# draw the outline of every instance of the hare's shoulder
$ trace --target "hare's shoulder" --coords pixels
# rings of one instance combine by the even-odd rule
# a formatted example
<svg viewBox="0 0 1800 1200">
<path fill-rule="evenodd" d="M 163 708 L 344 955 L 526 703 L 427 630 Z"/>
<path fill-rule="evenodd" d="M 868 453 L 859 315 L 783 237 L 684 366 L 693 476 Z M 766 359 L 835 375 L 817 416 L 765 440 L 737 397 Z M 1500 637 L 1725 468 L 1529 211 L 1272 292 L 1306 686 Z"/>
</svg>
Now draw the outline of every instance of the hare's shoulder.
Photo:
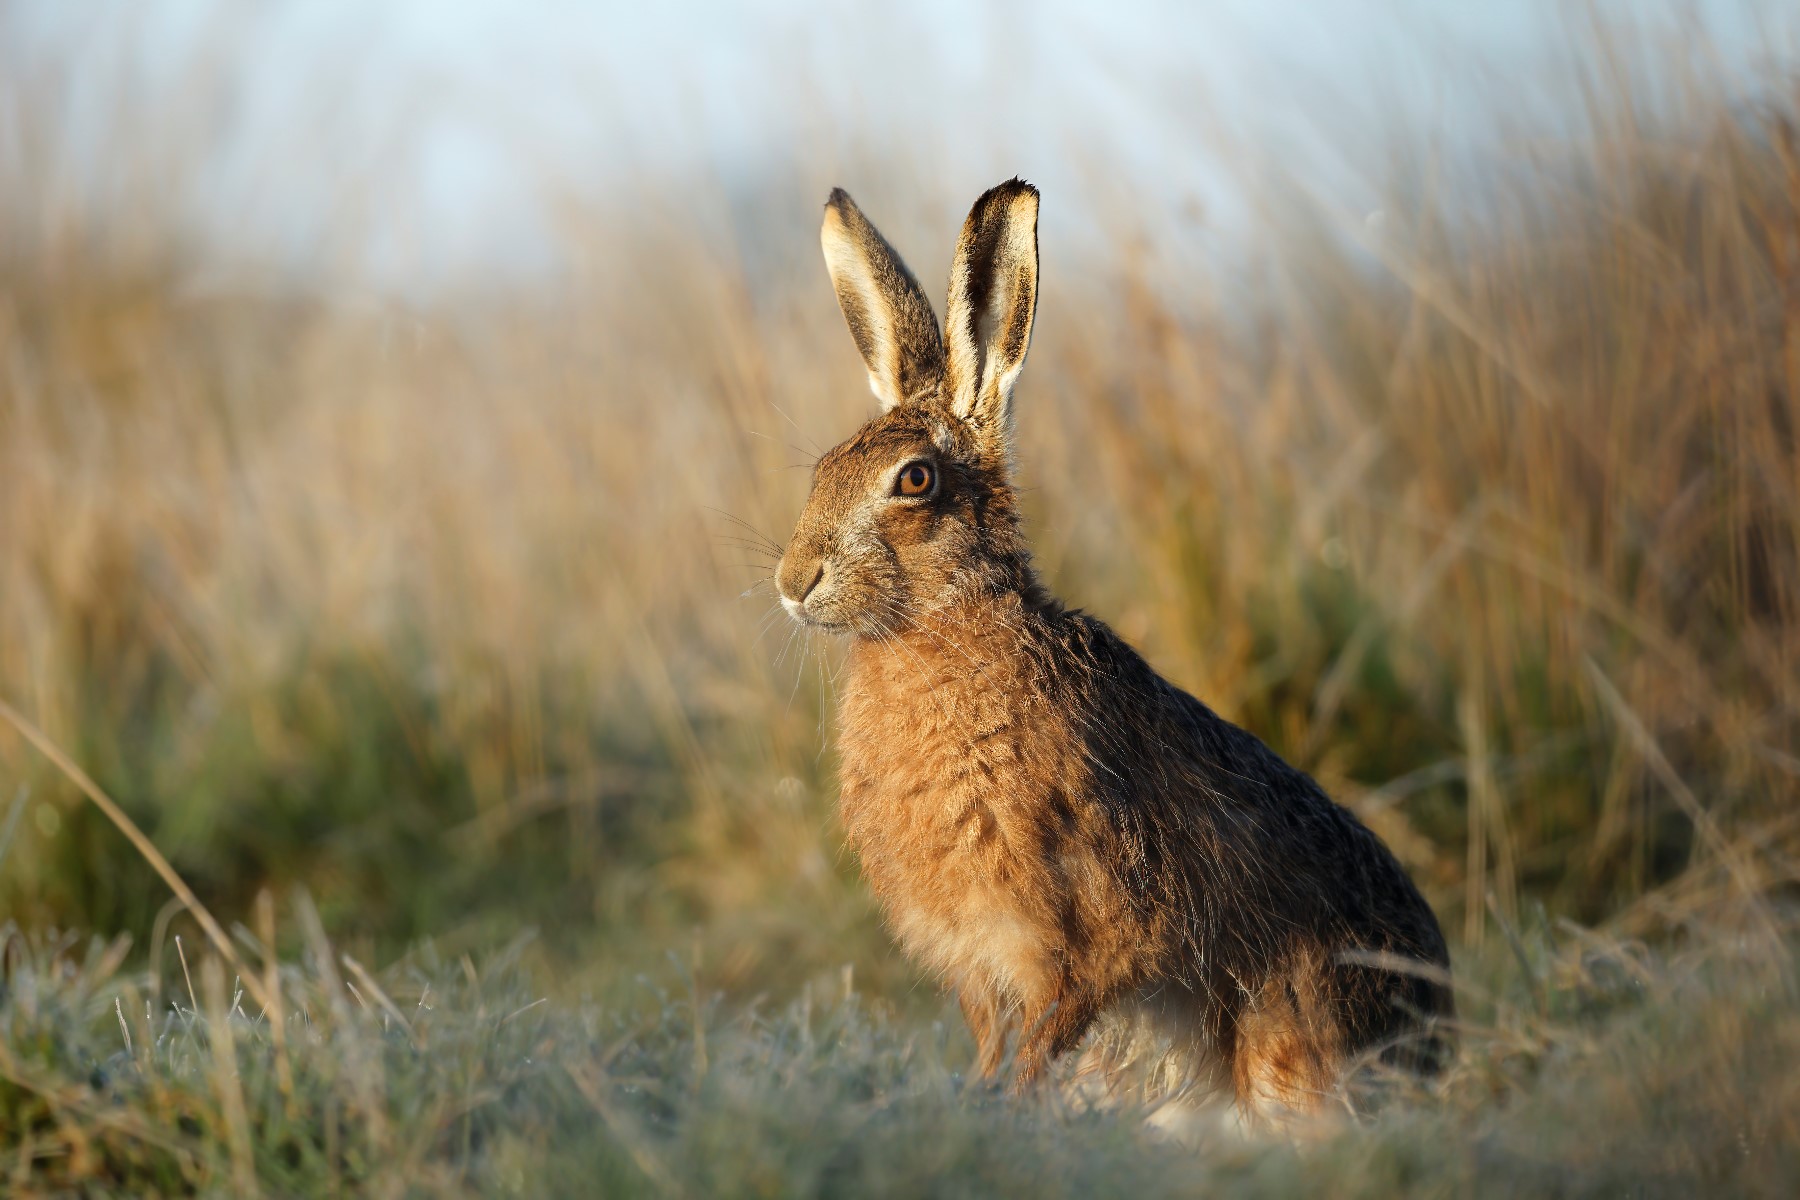
<svg viewBox="0 0 1800 1200">
<path fill-rule="evenodd" d="M 1086 712 L 1081 724 L 1089 731 L 1089 754 L 1106 767 L 1141 777 L 1149 788 L 1184 785 L 1219 800 L 1283 802 L 1304 808 L 1337 807 L 1310 776 L 1292 765 L 1253 733 L 1218 714 L 1204 702 L 1165 677 L 1104 621 L 1072 608 L 1055 617 L 1060 674 L 1065 682 L 1062 691 Z M 1155 771 L 1126 770 L 1151 765 Z"/>
</svg>

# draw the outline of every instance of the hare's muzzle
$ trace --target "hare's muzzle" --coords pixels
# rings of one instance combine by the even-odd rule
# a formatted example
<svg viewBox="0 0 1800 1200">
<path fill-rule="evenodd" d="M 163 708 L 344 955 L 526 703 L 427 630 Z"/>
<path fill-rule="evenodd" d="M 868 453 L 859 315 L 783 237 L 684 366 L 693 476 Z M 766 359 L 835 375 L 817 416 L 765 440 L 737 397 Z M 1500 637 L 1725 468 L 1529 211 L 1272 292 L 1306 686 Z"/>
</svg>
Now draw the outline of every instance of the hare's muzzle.
<svg viewBox="0 0 1800 1200">
<path fill-rule="evenodd" d="M 805 624 L 819 623 L 806 611 L 806 600 L 817 589 L 825 574 L 825 561 L 821 559 L 809 569 L 806 565 L 792 564 L 784 560 L 778 569 L 776 583 L 782 605 L 791 618 Z"/>
</svg>

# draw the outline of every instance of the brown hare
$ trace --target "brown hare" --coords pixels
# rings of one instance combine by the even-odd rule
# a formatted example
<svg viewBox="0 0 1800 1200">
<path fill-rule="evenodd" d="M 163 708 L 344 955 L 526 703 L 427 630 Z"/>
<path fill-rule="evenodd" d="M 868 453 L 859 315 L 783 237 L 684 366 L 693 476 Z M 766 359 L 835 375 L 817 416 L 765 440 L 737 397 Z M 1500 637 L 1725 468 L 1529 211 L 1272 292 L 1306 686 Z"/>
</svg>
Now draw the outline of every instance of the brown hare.
<svg viewBox="0 0 1800 1200">
<path fill-rule="evenodd" d="M 1244 1114 L 1313 1110 L 1354 1060 L 1369 1058 L 1429 1070 L 1445 1047 L 1433 1023 L 1452 1014 L 1445 944 L 1432 911 L 1382 842 L 1300 770 L 1160 676 L 1101 620 L 1059 604 L 1034 575 L 1011 478 L 1013 387 L 1029 348 L 1038 290 L 1037 189 L 1016 179 L 984 193 L 967 216 L 955 254 L 943 332 L 913 274 L 842 189 L 826 204 L 821 243 L 834 287 L 882 412 L 819 460 L 810 496 L 776 572 L 781 603 L 798 622 L 849 637 L 839 716 L 842 818 L 897 940 L 956 991 L 988 1077 L 1002 1065 L 1010 1032 L 1018 1028 L 1016 1087 L 1027 1085 L 1098 1025 L 1153 1028 L 1187 1088 L 1233 1096 Z"/>
</svg>

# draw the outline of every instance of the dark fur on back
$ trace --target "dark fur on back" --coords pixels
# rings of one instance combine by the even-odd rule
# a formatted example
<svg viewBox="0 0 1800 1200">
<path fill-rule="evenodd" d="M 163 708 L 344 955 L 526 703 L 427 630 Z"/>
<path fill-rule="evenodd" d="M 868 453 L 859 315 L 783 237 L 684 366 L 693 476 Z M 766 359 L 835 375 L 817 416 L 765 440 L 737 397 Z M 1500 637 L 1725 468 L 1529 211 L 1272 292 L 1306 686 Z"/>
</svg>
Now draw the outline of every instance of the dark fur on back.
<svg viewBox="0 0 1800 1200">
<path fill-rule="evenodd" d="M 1072 709 L 1082 714 L 1085 753 L 1094 766 L 1091 801 L 1104 808 L 1120 839 L 1114 870 L 1138 892 L 1145 931 L 1166 957 L 1160 973 L 1207 994 L 1211 1015 L 1209 1035 L 1227 1046 L 1247 992 L 1240 981 L 1276 978 L 1291 970 L 1295 957 L 1325 951 L 1324 988 L 1341 1019 L 1346 1052 L 1405 1038 L 1421 1014 L 1448 1014 L 1453 1001 L 1442 983 L 1340 960 L 1343 951 L 1396 955 L 1448 970 L 1447 950 L 1435 916 L 1389 851 L 1356 817 L 1255 737 L 1161 677 L 1104 623 L 1084 613 L 1047 609 L 1042 614 L 1048 646 L 1043 661 L 1053 669 Z M 1435 1050 L 1408 1042 L 1398 1056 L 1414 1064 L 1431 1060 Z"/>
</svg>

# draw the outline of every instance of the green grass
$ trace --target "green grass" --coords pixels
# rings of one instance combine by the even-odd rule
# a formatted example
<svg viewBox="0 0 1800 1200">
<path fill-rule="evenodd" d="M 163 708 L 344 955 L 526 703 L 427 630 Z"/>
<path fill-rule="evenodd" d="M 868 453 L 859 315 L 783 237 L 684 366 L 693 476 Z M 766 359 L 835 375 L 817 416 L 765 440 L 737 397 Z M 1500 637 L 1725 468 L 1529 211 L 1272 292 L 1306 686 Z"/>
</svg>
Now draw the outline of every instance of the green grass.
<svg viewBox="0 0 1800 1200">
<path fill-rule="evenodd" d="M 1340 1112 L 1291 1138 L 1219 1124 L 1174 1141 L 1145 1127 L 1145 1113 L 1128 1105 L 1096 1107 L 1063 1088 L 1014 1099 L 965 1079 L 971 1048 L 949 1004 L 931 1021 L 902 1018 L 843 976 L 817 979 L 787 1003 L 726 1003 L 709 985 L 705 963 L 671 963 L 608 1002 L 545 991 L 513 949 L 449 961 L 427 944 L 371 979 L 328 943 L 301 898 L 308 949 L 273 968 L 280 1002 L 264 1010 L 201 948 L 184 948 L 190 970 L 169 982 L 118 970 L 124 946 L 5 930 L 6 984 L 0 1011 L 0 1118 L 10 1194 L 280 1194 L 713 1196 L 1094 1195 L 1790 1196 L 1800 1184 L 1800 971 L 1744 926 L 1693 924 L 1681 949 L 1654 952 L 1630 939 L 1540 923 L 1499 956 L 1459 961 L 1464 1027 L 1460 1059 L 1432 1086 L 1392 1086 L 1357 1119 Z M 239 929 L 240 950 L 262 976 L 262 944 Z"/>
</svg>

